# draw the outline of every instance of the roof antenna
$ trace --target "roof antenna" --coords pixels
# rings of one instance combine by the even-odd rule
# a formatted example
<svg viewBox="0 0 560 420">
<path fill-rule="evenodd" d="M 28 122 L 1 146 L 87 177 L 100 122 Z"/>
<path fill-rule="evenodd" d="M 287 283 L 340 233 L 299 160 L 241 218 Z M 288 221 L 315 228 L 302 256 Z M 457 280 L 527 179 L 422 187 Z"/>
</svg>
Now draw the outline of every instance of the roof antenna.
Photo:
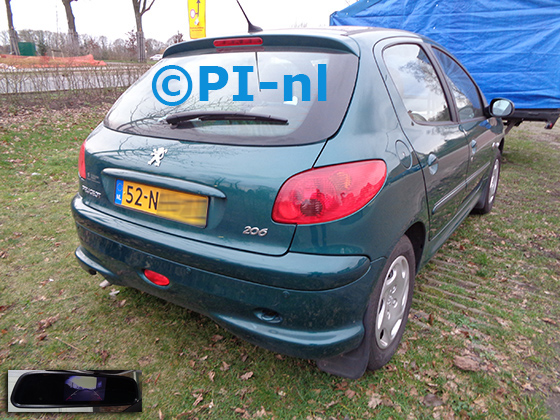
<svg viewBox="0 0 560 420">
<path fill-rule="evenodd" d="M 244 16 L 247 21 L 248 25 L 248 32 L 251 33 L 255 32 L 259 32 L 263 31 L 261 27 L 256 26 L 251 23 L 238 0 L 236 0 Z"/>
</svg>

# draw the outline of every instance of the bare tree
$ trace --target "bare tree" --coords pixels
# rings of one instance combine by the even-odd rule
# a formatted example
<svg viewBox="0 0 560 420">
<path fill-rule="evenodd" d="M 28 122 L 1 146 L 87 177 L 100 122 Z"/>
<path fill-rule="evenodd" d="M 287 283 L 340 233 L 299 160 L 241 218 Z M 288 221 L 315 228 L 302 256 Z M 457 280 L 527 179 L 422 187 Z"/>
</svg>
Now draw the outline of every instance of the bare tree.
<svg viewBox="0 0 560 420">
<path fill-rule="evenodd" d="M 142 16 L 150 9 L 156 0 L 151 0 L 147 6 L 149 0 L 132 0 L 135 15 L 137 30 L 137 37 L 138 59 L 139 62 L 146 62 L 145 39 L 142 26 Z"/>
<path fill-rule="evenodd" d="M 131 60 L 132 59 L 138 50 L 138 45 L 137 41 L 138 41 L 137 33 L 132 30 L 126 33 L 127 39 L 125 39 L 125 47 L 128 52 L 129 52 Z"/>
<path fill-rule="evenodd" d="M 10 54 L 20 55 L 18 43 L 18 38 L 16 30 L 14 29 L 12 12 L 11 7 L 10 0 L 5 0 L 8 21 L 8 25 L 10 41 Z"/>
<path fill-rule="evenodd" d="M 72 9 L 71 4 L 72 1 L 78 1 L 76 0 L 62 0 L 65 9 L 68 25 L 68 42 L 69 48 L 71 55 L 78 55 L 79 51 L 79 36 L 76 30 L 75 19 Z"/>
<path fill-rule="evenodd" d="M 172 45 L 184 41 L 183 34 L 178 31 L 177 32 L 177 33 L 167 40 L 166 44 L 168 45 Z"/>
<path fill-rule="evenodd" d="M 166 44 L 158 40 L 150 38 L 149 38 L 147 39 L 146 40 L 146 45 L 147 57 L 153 56 L 154 54 L 163 53 L 166 47 Z"/>
</svg>

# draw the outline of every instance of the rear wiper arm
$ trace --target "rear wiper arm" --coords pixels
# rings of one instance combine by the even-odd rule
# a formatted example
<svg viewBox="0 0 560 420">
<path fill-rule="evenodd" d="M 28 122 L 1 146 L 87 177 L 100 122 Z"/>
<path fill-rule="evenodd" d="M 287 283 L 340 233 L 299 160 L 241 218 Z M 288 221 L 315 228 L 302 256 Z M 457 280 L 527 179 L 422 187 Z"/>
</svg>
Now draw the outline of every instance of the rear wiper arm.
<svg viewBox="0 0 560 420">
<path fill-rule="evenodd" d="M 240 112 L 214 111 L 189 111 L 174 114 L 166 117 L 165 120 L 168 124 L 177 125 L 181 123 L 194 120 L 207 121 L 225 121 L 229 120 L 236 121 L 248 121 L 267 122 L 275 124 L 287 124 L 288 120 L 283 118 L 273 117 L 269 115 L 257 114 L 251 114 Z"/>
</svg>

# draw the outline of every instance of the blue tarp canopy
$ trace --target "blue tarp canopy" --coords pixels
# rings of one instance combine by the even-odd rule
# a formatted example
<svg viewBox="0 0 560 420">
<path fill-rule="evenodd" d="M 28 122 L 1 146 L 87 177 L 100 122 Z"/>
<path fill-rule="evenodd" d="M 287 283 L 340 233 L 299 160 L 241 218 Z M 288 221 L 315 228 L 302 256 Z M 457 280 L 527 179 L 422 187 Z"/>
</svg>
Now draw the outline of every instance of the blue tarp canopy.
<svg viewBox="0 0 560 420">
<path fill-rule="evenodd" d="M 518 109 L 560 109 L 560 0 L 503 0 L 497 1 L 477 0 L 360 0 L 345 9 L 331 14 L 330 25 L 346 25 L 369 26 L 403 29 L 424 35 L 443 45 L 458 58 L 474 77 L 488 100 L 498 97 L 504 97 L 513 101 Z"/>
</svg>

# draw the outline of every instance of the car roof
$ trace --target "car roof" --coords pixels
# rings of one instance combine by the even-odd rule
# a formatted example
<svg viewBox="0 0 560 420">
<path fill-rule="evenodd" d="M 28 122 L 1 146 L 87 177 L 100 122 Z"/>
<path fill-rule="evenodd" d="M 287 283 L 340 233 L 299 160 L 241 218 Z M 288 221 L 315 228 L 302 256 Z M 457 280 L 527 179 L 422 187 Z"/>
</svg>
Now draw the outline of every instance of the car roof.
<svg viewBox="0 0 560 420">
<path fill-rule="evenodd" d="M 177 54 L 202 50 L 215 50 L 214 41 L 221 40 L 243 38 L 261 38 L 264 46 L 276 46 L 322 48 L 341 50 L 360 56 L 360 44 L 374 45 L 379 40 L 395 37 L 403 36 L 426 40 L 426 38 L 414 33 L 397 29 L 351 26 L 335 26 L 337 27 L 313 28 L 281 29 L 258 32 L 185 41 L 171 46 L 163 54 L 164 58 Z M 241 47 L 232 47 L 232 51 L 236 48 L 240 51 Z"/>
</svg>

